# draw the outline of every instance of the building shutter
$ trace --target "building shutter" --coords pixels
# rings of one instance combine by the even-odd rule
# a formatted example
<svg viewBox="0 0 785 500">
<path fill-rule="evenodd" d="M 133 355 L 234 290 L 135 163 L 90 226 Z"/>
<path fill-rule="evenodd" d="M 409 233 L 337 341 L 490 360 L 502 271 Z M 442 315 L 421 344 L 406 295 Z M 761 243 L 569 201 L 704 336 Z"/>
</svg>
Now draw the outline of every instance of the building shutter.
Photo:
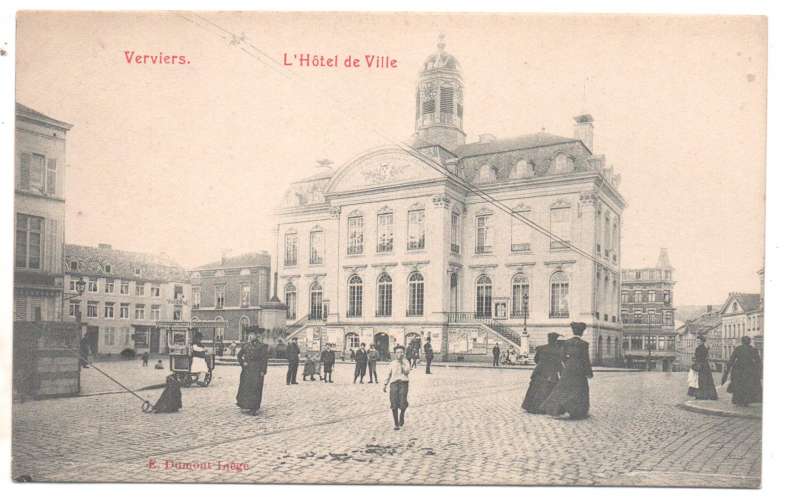
<svg viewBox="0 0 785 500">
<path fill-rule="evenodd" d="M 23 296 L 15 298 L 14 311 L 14 321 L 27 321 L 27 313 L 26 309 L 27 303 L 26 297 Z"/>
<path fill-rule="evenodd" d="M 28 190 L 30 189 L 30 176 L 31 154 L 27 153 L 21 153 L 20 164 L 20 171 L 19 186 L 21 189 Z"/>
<path fill-rule="evenodd" d="M 53 195 L 56 193 L 56 176 L 57 172 L 56 167 L 56 159 L 51 158 L 47 160 L 46 185 L 46 193 Z"/>
</svg>

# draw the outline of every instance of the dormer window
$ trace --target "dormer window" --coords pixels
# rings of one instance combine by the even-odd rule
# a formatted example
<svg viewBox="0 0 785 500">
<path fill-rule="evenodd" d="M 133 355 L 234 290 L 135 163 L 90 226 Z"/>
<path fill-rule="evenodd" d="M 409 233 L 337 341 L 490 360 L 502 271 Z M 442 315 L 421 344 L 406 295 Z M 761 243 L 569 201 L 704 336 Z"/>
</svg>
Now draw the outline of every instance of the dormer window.
<svg viewBox="0 0 785 500">
<path fill-rule="evenodd" d="M 78 270 L 78 262 L 76 261 L 72 261 L 70 262 L 69 263 L 69 267 L 70 271 L 75 272 L 79 271 Z"/>
</svg>

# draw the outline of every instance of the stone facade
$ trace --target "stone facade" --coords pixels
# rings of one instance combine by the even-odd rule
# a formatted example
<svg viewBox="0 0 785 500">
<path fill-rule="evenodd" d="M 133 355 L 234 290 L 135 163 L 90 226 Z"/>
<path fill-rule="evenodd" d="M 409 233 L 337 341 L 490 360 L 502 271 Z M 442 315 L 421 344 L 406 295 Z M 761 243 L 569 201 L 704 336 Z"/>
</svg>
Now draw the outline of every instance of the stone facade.
<svg viewBox="0 0 785 500">
<path fill-rule="evenodd" d="M 66 156 L 66 135 L 73 125 L 48 117 L 17 102 L 16 106 L 15 197 L 14 321 L 58 321 L 62 319 L 63 283 L 62 255 L 64 238 L 65 199 L 64 191 Z"/>
<path fill-rule="evenodd" d="M 741 344 L 741 336 L 748 336 L 752 339 L 762 335 L 762 316 L 760 294 L 740 293 L 732 292 L 728 297 L 721 310 L 721 327 L 714 337 L 710 339 L 710 359 L 717 370 L 723 370 L 735 347 Z"/>
<path fill-rule="evenodd" d="M 591 116 L 582 114 L 573 139 L 542 132 L 499 141 L 485 134 L 479 142 L 464 144 L 462 84 L 458 62 L 441 48 L 425 61 L 418 84 L 416 134 L 408 146 L 390 145 L 363 152 L 340 167 L 293 184 L 279 212 L 276 269 L 280 277 L 279 294 L 288 308 L 288 323 L 293 335 L 314 350 L 328 341 L 342 352 L 361 343 L 381 345 L 382 351 L 415 338 L 430 339 L 439 359 L 487 359 L 494 344 L 524 352 L 546 341 L 546 334 L 554 330 L 568 336 L 571 320 L 589 324 L 584 338 L 592 344 L 592 359 L 599 364 L 621 363 L 621 327 L 619 311 L 621 214 L 626 204 L 618 191 L 619 177 L 576 136 L 591 134 Z M 528 310 L 522 296 L 528 295 Z"/>
<path fill-rule="evenodd" d="M 65 246 L 65 292 L 71 297 L 67 301 L 66 315 L 73 320 L 81 318 L 83 328 L 91 343 L 93 352 L 100 354 L 117 354 L 126 349 L 133 349 L 137 352 L 163 353 L 168 351 L 165 337 L 156 326 L 157 321 L 189 320 L 190 308 L 187 298 L 191 295 L 186 271 L 166 256 L 116 250 L 105 244 L 94 247 L 69 244 Z M 82 296 L 75 296 L 76 283 L 81 277 L 86 283 L 86 288 Z"/>
<path fill-rule="evenodd" d="M 674 321 L 675 312 L 673 291 L 675 283 L 672 268 L 669 262 L 667 250 L 662 248 L 656 266 L 650 268 L 626 269 L 622 270 L 621 316 L 624 327 L 624 352 L 625 362 L 628 367 L 637 367 L 651 365 L 652 368 L 670 371 L 677 357 L 676 344 L 676 336 Z"/>
</svg>

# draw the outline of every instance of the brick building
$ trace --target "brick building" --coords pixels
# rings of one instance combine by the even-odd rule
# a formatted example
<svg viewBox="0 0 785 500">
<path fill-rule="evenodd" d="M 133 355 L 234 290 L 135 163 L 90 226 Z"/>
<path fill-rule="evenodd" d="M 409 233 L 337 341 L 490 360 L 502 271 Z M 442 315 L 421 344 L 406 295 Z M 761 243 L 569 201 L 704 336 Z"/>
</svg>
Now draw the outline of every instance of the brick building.
<svg viewBox="0 0 785 500">
<path fill-rule="evenodd" d="M 673 271 L 668 258 L 667 249 L 663 248 L 660 252 L 656 265 L 650 268 L 626 269 L 622 270 L 621 312 L 624 335 L 624 354 L 625 362 L 628 367 L 642 367 L 650 363 L 652 368 L 669 371 L 677 357 L 674 318 L 675 308 L 673 304 L 674 298 L 673 294 L 674 288 Z"/>
<path fill-rule="evenodd" d="M 106 244 L 101 244 L 96 247 L 67 244 L 65 248 L 64 262 L 65 268 L 65 291 L 72 295 L 80 278 L 86 282 L 86 289 L 82 296 L 69 299 L 67 315 L 74 320 L 80 315 L 93 351 L 100 354 L 117 354 L 130 347 L 138 352 L 162 353 L 167 352 L 166 340 L 155 325 L 159 320 L 188 320 L 190 310 L 187 299 L 190 294 L 190 287 L 187 272 L 167 256 L 117 250 Z"/>
<path fill-rule="evenodd" d="M 271 280 L 270 255 L 266 252 L 257 252 L 230 257 L 195 268 L 190 272 L 191 294 L 191 316 L 192 321 L 217 320 L 227 322 L 225 330 L 216 332 L 216 336 L 222 337 L 226 342 L 244 340 L 248 328 L 258 327 L 269 329 L 285 327 L 285 308 L 278 300 L 271 300 L 270 284 Z"/>
<path fill-rule="evenodd" d="M 14 321 L 58 321 L 62 319 L 63 285 L 62 257 L 64 238 L 65 198 L 66 136 L 72 125 L 47 116 L 16 102 L 15 171 L 15 196 L 14 317 Z"/>
</svg>

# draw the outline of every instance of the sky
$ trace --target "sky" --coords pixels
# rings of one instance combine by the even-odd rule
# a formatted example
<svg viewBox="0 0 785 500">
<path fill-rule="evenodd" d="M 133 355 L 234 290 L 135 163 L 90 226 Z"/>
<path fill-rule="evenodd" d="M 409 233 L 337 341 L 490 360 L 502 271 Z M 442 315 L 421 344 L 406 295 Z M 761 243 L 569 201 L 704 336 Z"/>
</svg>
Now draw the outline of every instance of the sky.
<svg viewBox="0 0 785 500">
<path fill-rule="evenodd" d="M 73 125 L 67 141 L 66 242 L 93 245 L 106 242 L 126 251 L 165 252 L 187 268 L 220 258 L 221 251 L 273 250 L 274 212 L 290 182 L 317 172 L 316 161 L 326 157 L 339 166 L 365 149 L 408 138 L 414 131 L 414 92 L 420 65 L 434 49 L 438 33 L 445 33 L 447 50 L 461 62 L 465 86 L 464 127 L 470 141 L 485 132 L 501 138 L 540 131 L 572 136 L 573 116 L 589 111 L 595 119 L 595 149 L 623 177 L 619 188 L 628 205 L 623 214 L 621 264 L 626 268 L 654 265 L 661 246 L 668 248 L 676 279 L 675 304 L 720 304 L 729 291 L 759 291 L 757 271 L 763 266 L 763 238 L 766 102 L 766 23 L 759 17 L 729 17 L 363 14 L 174 14 L 21 13 L 17 25 L 17 101 Z M 397 59 L 396 69 L 279 67 L 286 52 L 361 57 L 369 53 Z M 127 64 L 126 52 L 185 56 L 188 65 Z"/>
</svg>

